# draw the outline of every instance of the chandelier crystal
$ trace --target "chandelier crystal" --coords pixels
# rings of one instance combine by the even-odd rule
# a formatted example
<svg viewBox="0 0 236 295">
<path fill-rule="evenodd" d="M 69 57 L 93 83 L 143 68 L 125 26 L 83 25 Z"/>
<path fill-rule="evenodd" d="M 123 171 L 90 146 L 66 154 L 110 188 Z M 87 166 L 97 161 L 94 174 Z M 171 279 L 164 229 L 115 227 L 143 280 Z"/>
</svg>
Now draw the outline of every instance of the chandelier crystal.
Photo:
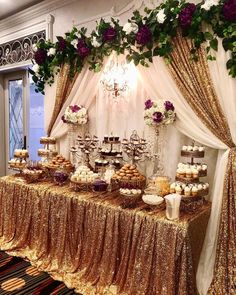
<svg viewBox="0 0 236 295">
<path fill-rule="evenodd" d="M 123 95 L 129 89 L 128 76 L 128 71 L 129 71 L 127 63 L 125 61 L 121 62 L 118 61 L 118 56 L 116 56 L 112 58 L 112 59 L 108 64 L 104 71 L 103 70 L 103 75 L 101 79 L 101 82 L 103 86 L 104 91 L 106 91 L 110 92 L 113 98 L 116 98 Z"/>
</svg>

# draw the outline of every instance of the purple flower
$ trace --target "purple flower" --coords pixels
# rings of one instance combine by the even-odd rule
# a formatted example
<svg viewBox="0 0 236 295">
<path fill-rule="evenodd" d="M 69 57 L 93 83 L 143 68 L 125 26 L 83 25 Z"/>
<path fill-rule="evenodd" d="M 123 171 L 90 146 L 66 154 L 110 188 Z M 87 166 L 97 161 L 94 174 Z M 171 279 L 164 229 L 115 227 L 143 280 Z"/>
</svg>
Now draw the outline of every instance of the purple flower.
<svg viewBox="0 0 236 295">
<path fill-rule="evenodd" d="M 149 109 L 153 106 L 153 102 L 149 99 L 145 102 L 145 110 Z"/>
<path fill-rule="evenodd" d="M 77 105 L 73 105 L 75 106 L 70 106 L 71 111 L 74 113 L 78 112 L 80 109 L 81 108 Z"/>
<path fill-rule="evenodd" d="M 193 15 L 196 9 L 196 5 L 192 3 L 190 5 L 190 3 L 184 8 L 183 8 L 179 14 L 179 22 L 182 28 L 186 29 L 187 28 L 191 25 Z"/>
<path fill-rule="evenodd" d="M 41 65 L 46 61 L 47 57 L 47 51 L 44 49 L 39 48 L 36 52 L 35 51 L 34 58 L 35 60 L 38 65 Z"/>
<path fill-rule="evenodd" d="M 223 6 L 223 14 L 225 19 L 229 21 L 233 21 L 236 20 L 236 0 L 229 0 L 225 2 Z"/>
<path fill-rule="evenodd" d="M 87 45 L 84 39 L 83 40 L 82 38 L 78 40 L 77 49 L 77 51 L 79 55 L 82 59 L 88 56 L 90 52 L 90 48 Z"/>
<path fill-rule="evenodd" d="M 114 40 L 116 38 L 117 34 L 117 32 L 115 28 L 111 27 L 110 27 L 106 29 L 103 34 L 103 39 L 106 43 L 107 40 L 108 42 Z"/>
<path fill-rule="evenodd" d="M 142 25 L 139 29 L 136 35 L 136 39 L 137 43 L 141 45 L 145 45 L 149 42 L 150 42 L 152 38 L 152 34 L 148 26 L 144 25 Z"/>
<path fill-rule="evenodd" d="M 174 111 L 175 108 L 174 108 L 173 104 L 169 101 L 165 101 L 165 103 L 164 103 L 166 111 Z"/>
<path fill-rule="evenodd" d="M 160 112 L 155 112 L 153 115 L 153 121 L 157 123 L 158 123 L 162 122 L 163 118 L 163 114 Z"/>
<path fill-rule="evenodd" d="M 67 41 L 62 37 L 58 37 L 58 46 L 57 47 L 58 51 L 64 51 L 65 50 L 67 45 Z"/>
<path fill-rule="evenodd" d="M 65 116 L 64 114 L 61 118 L 61 120 L 64 122 L 62 123 L 67 123 L 66 119 L 65 121 Z"/>
</svg>

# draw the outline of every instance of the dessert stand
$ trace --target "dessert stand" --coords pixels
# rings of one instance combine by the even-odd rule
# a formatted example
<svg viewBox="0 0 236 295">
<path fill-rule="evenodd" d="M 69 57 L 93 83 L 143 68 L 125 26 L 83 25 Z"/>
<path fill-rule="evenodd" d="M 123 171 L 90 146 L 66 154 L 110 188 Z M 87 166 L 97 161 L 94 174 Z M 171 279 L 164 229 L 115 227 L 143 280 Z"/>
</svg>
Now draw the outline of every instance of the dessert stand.
<svg viewBox="0 0 236 295">
<path fill-rule="evenodd" d="M 95 156 L 94 153 L 98 148 L 98 145 L 99 141 L 97 136 L 91 136 L 88 132 L 84 137 L 78 136 L 77 139 L 77 145 L 70 148 L 70 151 L 72 155 L 72 163 L 76 166 L 77 166 L 77 162 L 81 163 L 92 169 L 90 162 L 92 156 Z"/>
<path fill-rule="evenodd" d="M 42 163 L 50 161 L 50 159 L 58 154 L 56 150 L 56 140 L 55 138 L 45 137 L 41 137 L 40 140 L 40 144 L 42 144 L 44 148 L 38 150 L 38 156 L 41 157 L 41 161 Z M 50 147 L 52 146 L 53 148 Z"/>
<path fill-rule="evenodd" d="M 203 205 L 204 201 L 204 197 L 208 195 L 209 191 L 208 187 L 207 189 L 198 190 L 198 192 L 196 192 L 194 196 L 192 195 L 182 195 L 181 206 L 181 210 L 186 211 L 194 211 L 199 207 Z M 201 184 L 200 179 L 198 178 L 207 176 L 207 171 L 202 171 L 197 175 L 199 176 L 192 177 L 194 176 L 188 177 L 184 176 L 184 177 L 180 176 L 176 176 L 176 181 L 186 185 L 197 184 Z M 181 150 L 181 156 L 190 159 L 190 164 L 193 165 L 195 164 L 194 159 L 197 158 L 204 158 L 205 154 L 204 150 L 202 151 L 197 151 L 193 150 L 191 151 L 187 151 Z M 194 142 L 192 146 L 194 147 Z"/>
</svg>

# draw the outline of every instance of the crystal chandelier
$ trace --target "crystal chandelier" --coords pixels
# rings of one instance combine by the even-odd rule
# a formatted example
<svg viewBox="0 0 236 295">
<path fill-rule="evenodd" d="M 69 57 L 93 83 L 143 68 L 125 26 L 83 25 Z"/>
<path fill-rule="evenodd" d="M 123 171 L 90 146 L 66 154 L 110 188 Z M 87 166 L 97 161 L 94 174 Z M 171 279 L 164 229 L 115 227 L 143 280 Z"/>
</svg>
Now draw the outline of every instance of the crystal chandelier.
<svg viewBox="0 0 236 295">
<path fill-rule="evenodd" d="M 108 64 L 103 72 L 103 75 L 101 79 L 101 82 L 103 86 L 104 90 L 110 92 L 113 98 L 116 98 L 123 95 L 128 89 L 129 88 L 128 83 L 128 76 L 127 78 L 128 70 L 128 65 L 124 61 L 119 63 L 118 60 L 118 56 L 116 56 L 112 58 L 112 59 Z"/>
</svg>

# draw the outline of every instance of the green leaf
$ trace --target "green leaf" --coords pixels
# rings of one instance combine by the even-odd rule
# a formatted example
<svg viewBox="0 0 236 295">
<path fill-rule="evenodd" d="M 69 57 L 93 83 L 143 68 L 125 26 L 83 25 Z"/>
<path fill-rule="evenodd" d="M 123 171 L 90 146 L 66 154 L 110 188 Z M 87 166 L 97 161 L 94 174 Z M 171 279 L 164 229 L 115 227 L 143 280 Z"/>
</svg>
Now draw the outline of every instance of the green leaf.
<svg viewBox="0 0 236 295">
<path fill-rule="evenodd" d="M 210 43 L 210 47 L 216 51 L 218 50 L 218 40 L 215 38 L 211 40 Z"/>
</svg>

